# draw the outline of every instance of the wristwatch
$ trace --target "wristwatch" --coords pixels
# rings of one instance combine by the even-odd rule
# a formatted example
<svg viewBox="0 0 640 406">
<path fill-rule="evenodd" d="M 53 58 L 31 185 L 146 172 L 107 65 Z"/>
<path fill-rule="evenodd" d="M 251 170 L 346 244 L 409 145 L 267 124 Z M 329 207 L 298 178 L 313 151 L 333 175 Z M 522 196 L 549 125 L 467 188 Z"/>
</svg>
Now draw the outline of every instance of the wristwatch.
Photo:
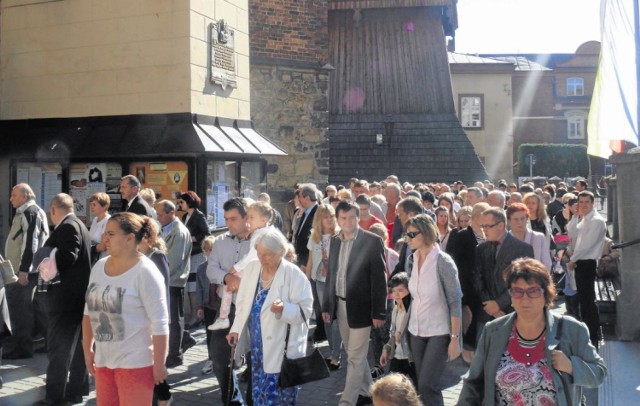
<svg viewBox="0 0 640 406">
<path fill-rule="evenodd" d="M 451 334 L 451 336 L 450 334 L 451 338 L 455 338 L 455 339 L 459 338 L 459 335 L 457 334 Z"/>
</svg>

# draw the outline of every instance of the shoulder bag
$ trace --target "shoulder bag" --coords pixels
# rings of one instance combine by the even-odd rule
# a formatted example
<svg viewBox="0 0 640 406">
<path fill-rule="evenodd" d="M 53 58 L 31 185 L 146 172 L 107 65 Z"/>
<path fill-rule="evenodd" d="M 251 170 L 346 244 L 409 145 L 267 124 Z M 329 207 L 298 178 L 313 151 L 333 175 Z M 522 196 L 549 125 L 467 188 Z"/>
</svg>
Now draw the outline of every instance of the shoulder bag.
<svg viewBox="0 0 640 406">
<path fill-rule="evenodd" d="M 0 254 L 0 270 L 2 274 L 2 278 L 5 286 L 17 282 L 18 278 L 15 273 L 10 260 L 6 260 Z"/>
<path fill-rule="evenodd" d="M 323 379 L 330 376 L 330 372 L 324 359 L 318 348 L 313 345 L 313 350 L 311 354 L 298 359 L 289 359 L 286 354 L 289 340 L 291 325 L 288 324 L 284 350 L 284 356 L 278 382 L 280 388 L 290 387 L 299 385 Z M 300 312 L 306 324 L 306 318 L 301 308 Z"/>
</svg>

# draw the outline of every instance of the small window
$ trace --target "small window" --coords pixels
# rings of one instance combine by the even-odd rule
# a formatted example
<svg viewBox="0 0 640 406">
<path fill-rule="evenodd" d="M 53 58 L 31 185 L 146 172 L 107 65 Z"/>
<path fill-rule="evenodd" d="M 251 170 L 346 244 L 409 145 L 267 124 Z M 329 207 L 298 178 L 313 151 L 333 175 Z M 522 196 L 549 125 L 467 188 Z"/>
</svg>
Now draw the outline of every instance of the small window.
<svg viewBox="0 0 640 406">
<path fill-rule="evenodd" d="M 482 129 L 484 125 L 483 120 L 483 95 L 460 95 L 459 98 L 460 122 L 465 129 Z"/>
<path fill-rule="evenodd" d="M 585 139 L 585 113 L 574 113 L 567 116 L 567 123 L 568 139 Z"/>
<path fill-rule="evenodd" d="M 584 78 L 572 77 L 567 79 L 567 96 L 584 96 Z"/>
</svg>

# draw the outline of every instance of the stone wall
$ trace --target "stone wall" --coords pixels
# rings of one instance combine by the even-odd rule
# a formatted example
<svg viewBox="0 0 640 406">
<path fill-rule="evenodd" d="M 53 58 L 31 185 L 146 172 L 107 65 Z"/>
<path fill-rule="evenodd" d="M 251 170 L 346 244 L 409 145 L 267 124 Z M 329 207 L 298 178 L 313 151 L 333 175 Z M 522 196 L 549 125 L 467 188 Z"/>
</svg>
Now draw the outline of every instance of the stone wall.
<svg viewBox="0 0 640 406">
<path fill-rule="evenodd" d="M 273 65 L 251 65 L 251 116 L 257 130 L 285 150 L 289 155 L 284 157 L 270 158 L 268 162 L 268 188 L 275 205 L 291 198 L 294 185 L 299 182 L 311 182 L 321 185 L 327 183 L 329 170 L 328 129 L 328 71 L 320 69 L 301 68 Z"/>
</svg>

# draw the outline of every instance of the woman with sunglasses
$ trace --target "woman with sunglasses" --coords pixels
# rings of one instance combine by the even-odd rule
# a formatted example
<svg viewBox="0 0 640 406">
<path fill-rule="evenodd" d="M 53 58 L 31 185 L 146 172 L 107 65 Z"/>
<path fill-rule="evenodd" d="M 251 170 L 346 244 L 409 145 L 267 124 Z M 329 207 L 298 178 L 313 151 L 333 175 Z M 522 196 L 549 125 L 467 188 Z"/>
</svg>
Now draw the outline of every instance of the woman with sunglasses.
<svg viewBox="0 0 640 406">
<path fill-rule="evenodd" d="M 514 312 L 487 324 L 478 344 L 476 355 L 466 378 L 457 405 L 483 405 L 506 404 L 533 405 L 580 405 L 582 401 L 581 387 L 595 388 L 602 384 L 607 372 L 604 362 L 590 342 L 587 327 L 571 317 L 561 316 L 550 312 L 556 293 L 547 268 L 536 259 L 522 258 L 514 261 L 504 274 L 505 281 L 508 286 Z"/>
<path fill-rule="evenodd" d="M 441 249 L 438 243 L 438 229 L 434 220 L 426 214 L 420 214 L 408 220 L 406 228 L 406 241 L 413 252 L 413 264 L 409 281 L 409 290 L 412 296 L 408 326 L 410 346 L 416 370 L 417 380 L 417 388 L 424 402 L 429 405 L 443 405 L 444 401 L 439 381 L 447 362 L 459 357 L 461 350 L 461 303 L 462 293 L 455 264 L 452 258 Z"/>
</svg>

